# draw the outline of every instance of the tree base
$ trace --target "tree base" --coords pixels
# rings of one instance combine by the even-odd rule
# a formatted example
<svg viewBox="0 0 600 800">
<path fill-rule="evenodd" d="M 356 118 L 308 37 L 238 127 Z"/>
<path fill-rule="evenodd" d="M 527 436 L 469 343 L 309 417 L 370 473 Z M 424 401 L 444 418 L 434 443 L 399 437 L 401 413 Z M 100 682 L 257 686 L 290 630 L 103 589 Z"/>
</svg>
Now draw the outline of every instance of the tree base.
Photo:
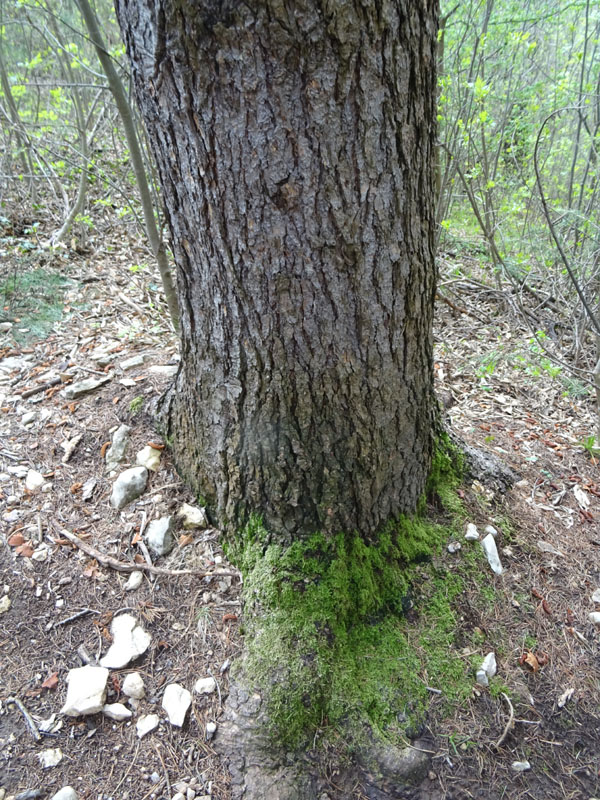
<svg viewBox="0 0 600 800">
<path fill-rule="evenodd" d="M 244 687 L 243 676 L 238 676 L 232 683 L 214 746 L 227 765 L 231 775 L 233 800 L 328 800 L 331 786 L 324 776 L 331 770 L 331 751 L 314 749 L 303 752 L 284 752 L 270 737 L 270 722 L 265 710 L 266 706 L 262 694 Z M 430 760 L 428 743 L 424 740 L 417 740 L 408 746 L 402 748 L 375 742 L 366 727 L 362 733 L 362 741 L 354 754 L 353 763 L 336 765 L 335 786 L 348 798 L 359 781 L 363 793 L 371 800 L 397 800 L 410 798 L 416 795 L 415 787 L 425 778 L 429 768 Z M 356 742 L 356 730 L 352 736 Z"/>
</svg>

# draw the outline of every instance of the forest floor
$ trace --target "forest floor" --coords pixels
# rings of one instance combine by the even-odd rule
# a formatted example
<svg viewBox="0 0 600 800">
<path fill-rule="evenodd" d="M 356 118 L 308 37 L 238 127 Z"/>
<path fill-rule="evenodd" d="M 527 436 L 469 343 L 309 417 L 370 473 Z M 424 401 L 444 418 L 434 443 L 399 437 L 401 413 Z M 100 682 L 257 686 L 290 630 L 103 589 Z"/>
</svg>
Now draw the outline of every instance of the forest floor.
<svg viewBox="0 0 600 800">
<path fill-rule="evenodd" d="M 176 796 L 230 800 L 229 778 L 214 750 L 206 723 L 217 723 L 228 689 L 228 666 L 241 650 L 239 579 L 147 573 L 136 591 L 124 590 L 128 575 L 115 570 L 104 555 L 125 563 L 147 563 L 140 536 L 151 519 L 171 514 L 195 499 L 176 475 L 167 449 L 140 500 L 117 513 L 108 504 L 113 477 L 105 472 L 104 453 L 116 427 L 124 423 L 132 428 L 124 467 L 135 464 L 136 452 L 149 443 L 162 444 L 149 413 L 178 361 L 176 340 L 157 301 L 159 293 L 143 247 L 119 231 L 105 231 L 83 251 L 67 248 L 52 252 L 40 246 L 16 214 L 5 225 L 0 243 L 3 320 L 12 322 L 0 337 L 0 797 L 47 798 L 68 784 L 85 800 L 169 800 Z M 453 705 L 433 691 L 424 734 L 432 757 L 428 778 L 408 796 L 422 800 L 470 798 L 518 798 L 586 800 L 600 795 L 600 630 L 589 620 L 600 579 L 600 471 L 595 457 L 582 446 L 596 431 L 592 396 L 547 367 L 540 370 L 529 332 L 509 313 L 502 292 L 485 288 L 475 263 L 457 253 L 449 261 L 465 277 L 453 283 L 453 306 L 440 302 L 436 322 L 436 377 L 440 394 L 449 398 L 451 427 L 468 442 L 496 453 L 520 475 L 517 484 L 503 497 L 476 480 L 461 490 L 469 518 L 481 531 L 488 523 L 498 528 L 502 576 L 486 570 L 464 587 L 456 608 L 455 652 L 463 658 L 473 692 L 465 702 Z M 81 652 L 97 659 L 110 645 L 110 620 L 126 608 L 151 635 L 151 647 L 134 665 L 111 673 L 108 702 L 122 699 L 121 685 L 127 672 L 140 671 L 147 693 L 131 721 L 116 722 L 103 715 L 60 718 L 69 670 L 82 665 Z M 217 530 L 177 531 L 177 547 L 156 565 L 167 570 L 227 570 Z M 171 726 L 160 707 L 164 686 L 175 681 L 191 691 L 196 679 L 214 675 L 219 690 L 209 695 L 192 694 L 191 712 L 182 728 Z M 472 663 L 493 650 L 499 673 L 489 690 L 477 685 Z M 74 400 L 65 396 L 65 388 L 84 378 L 109 378 L 101 387 Z M 136 734 L 136 718 L 145 713 L 159 713 L 160 727 L 140 740 Z M 440 569 L 457 570 L 464 549 L 436 555 Z M 42 490 L 25 489 L 27 470 L 39 471 L 48 482 Z M 98 551 L 96 559 L 72 544 L 65 530 Z M 43 768 L 41 753 L 61 750 L 57 765 Z M 346 800 L 336 789 L 334 764 L 327 793 L 331 800 Z M 127 359 L 140 355 L 144 361 L 128 369 Z M 514 762 L 530 764 L 526 771 L 515 771 Z M 358 783 L 352 798 L 367 797 Z M 99 366 L 98 354 L 109 356 L 107 366 Z"/>
</svg>

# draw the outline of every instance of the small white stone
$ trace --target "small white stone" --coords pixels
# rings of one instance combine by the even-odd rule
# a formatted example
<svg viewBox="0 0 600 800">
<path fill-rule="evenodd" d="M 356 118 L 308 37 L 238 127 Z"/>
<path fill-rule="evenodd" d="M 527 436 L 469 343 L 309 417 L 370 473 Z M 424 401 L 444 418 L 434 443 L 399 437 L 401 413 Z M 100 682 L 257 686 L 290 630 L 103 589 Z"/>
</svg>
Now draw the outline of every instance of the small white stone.
<svg viewBox="0 0 600 800">
<path fill-rule="evenodd" d="M 10 609 L 11 605 L 11 601 L 9 597 L 5 595 L 1 598 L 0 599 L 0 614 L 7 612 Z"/>
<path fill-rule="evenodd" d="M 487 558 L 489 564 L 492 570 L 495 574 L 500 575 L 503 573 L 503 568 L 500 561 L 495 540 L 492 534 L 487 534 L 481 542 L 481 544 Z"/>
<path fill-rule="evenodd" d="M 197 507 L 184 503 L 180 508 L 176 515 L 182 520 L 183 529 L 201 528 L 203 529 L 209 527 L 205 509 L 201 507 Z"/>
<path fill-rule="evenodd" d="M 67 696 L 65 704 L 59 713 L 69 716 L 87 715 L 97 713 L 102 710 L 105 702 L 107 684 L 109 672 L 106 668 L 88 665 L 70 670 L 67 677 Z"/>
<path fill-rule="evenodd" d="M 167 376 L 171 376 L 175 375 L 178 369 L 177 365 L 152 365 L 149 369 L 150 372 L 154 374 Z"/>
<path fill-rule="evenodd" d="M 78 794 L 71 786 L 66 786 L 62 788 L 52 796 L 51 800 L 78 800 Z"/>
<path fill-rule="evenodd" d="M 105 716 L 116 721 L 123 721 L 132 718 L 132 712 L 121 703 L 113 703 L 104 705 L 102 712 Z"/>
<path fill-rule="evenodd" d="M 194 691 L 199 694 L 209 694 L 213 693 L 216 689 L 217 685 L 215 679 L 211 677 L 199 679 L 194 686 Z"/>
<path fill-rule="evenodd" d="M 217 724 L 214 722 L 210 722 L 206 723 L 206 737 L 208 740 L 212 739 L 217 729 Z"/>
<path fill-rule="evenodd" d="M 101 666 L 117 669 L 127 666 L 130 662 L 144 653 L 150 645 L 151 637 L 131 614 L 123 614 L 114 618 L 111 624 L 111 631 L 113 638 L 113 642 L 107 653 L 100 661 Z"/>
<path fill-rule="evenodd" d="M 189 786 L 186 792 L 186 800 L 195 800 L 196 797 L 196 793 L 194 789 L 190 787 Z"/>
<path fill-rule="evenodd" d="M 32 424 L 35 420 L 37 415 L 35 411 L 28 411 L 22 415 L 21 421 L 23 425 L 28 425 Z"/>
<path fill-rule="evenodd" d="M 122 690 L 125 695 L 131 698 L 142 699 L 145 694 L 145 688 L 143 680 L 139 672 L 134 672 L 127 675 L 124 680 L 122 686 Z"/>
<path fill-rule="evenodd" d="M 487 525 L 484 529 L 484 533 L 488 535 L 490 535 L 494 537 L 494 539 L 497 539 L 499 534 L 495 527 L 491 525 Z"/>
<path fill-rule="evenodd" d="M 185 795 L 181 792 L 177 792 L 172 796 L 172 800 L 186 800 Z"/>
<path fill-rule="evenodd" d="M 487 687 L 489 684 L 489 680 L 485 670 L 480 668 L 476 673 L 476 681 L 480 686 Z"/>
<path fill-rule="evenodd" d="M 170 724 L 180 728 L 184 723 L 185 717 L 191 703 L 191 694 L 187 689 L 176 683 L 167 685 L 165 689 L 162 702 L 162 706 L 168 716 Z"/>
<path fill-rule="evenodd" d="M 481 667 L 485 672 L 488 678 L 491 678 L 495 676 L 497 671 L 497 665 L 495 656 L 495 652 L 489 652 L 484 659 L 481 665 Z"/>
<path fill-rule="evenodd" d="M 124 586 L 124 590 L 128 592 L 135 591 L 142 584 L 143 580 L 143 573 L 140 571 L 132 572 Z"/>
<path fill-rule="evenodd" d="M 145 715 L 139 718 L 136 724 L 137 735 L 140 739 L 152 731 L 156 729 L 159 723 L 159 717 L 155 714 L 151 714 L 149 715 Z"/>
<path fill-rule="evenodd" d="M 146 468 L 142 466 L 128 468 L 122 472 L 114 482 L 110 500 L 110 504 L 115 510 L 120 510 L 126 505 L 134 500 L 142 494 L 145 490 L 148 478 L 148 472 Z"/>
<path fill-rule="evenodd" d="M 461 550 L 461 544 L 458 542 L 450 542 L 452 543 L 448 544 L 447 549 L 449 553 L 453 554 Z"/>
<path fill-rule="evenodd" d="M 476 525 L 473 523 L 468 523 L 466 529 L 465 533 L 464 538 L 469 541 L 474 541 L 479 539 L 479 534 Z"/>
<path fill-rule="evenodd" d="M 148 445 L 138 452 L 136 456 L 136 463 L 154 472 L 158 471 L 160 464 L 161 451 Z"/>
<path fill-rule="evenodd" d="M 51 768 L 59 764 L 62 760 L 63 754 L 59 747 L 52 749 L 46 749 L 37 754 L 37 756 L 43 769 Z"/>
<path fill-rule="evenodd" d="M 594 612 L 589 613 L 588 617 L 590 621 L 591 622 L 596 625 L 600 625 L 600 612 L 598 612 L 594 611 Z"/>
<path fill-rule="evenodd" d="M 39 472 L 31 469 L 27 471 L 25 482 L 25 488 L 32 493 L 37 491 L 41 489 L 47 482 L 43 475 Z"/>
<path fill-rule="evenodd" d="M 600 589 L 596 589 L 592 595 L 592 602 L 600 604 Z"/>
<path fill-rule="evenodd" d="M 516 761 L 512 762 L 511 767 L 515 772 L 523 772 L 531 769 L 531 766 L 529 762 L 525 760 L 526 761 Z"/>
<path fill-rule="evenodd" d="M 165 516 L 150 522 L 144 534 L 144 538 L 148 547 L 153 554 L 159 557 L 166 555 L 173 549 L 175 542 L 173 536 L 174 524 L 174 520 L 172 516 Z"/>
<path fill-rule="evenodd" d="M 116 468 L 120 462 L 124 460 L 131 430 L 129 426 L 125 425 L 121 425 L 114 433 L 111 446 L 107 451 L 105 457 L 106 467 L 107 473 Z"/>
<path fill-rule="evenodd" d="M 40 563 L 46 561 L 49 553 L 49 549 L 47 545 L 43 543 L 38 546 L 33 552 L 30 559 Z"/>
<path fill-rule="evenodd" d="M 125 371 L 136 367 L 144 364 L 144 355 L 136 355 L 124 361 L 120 364 L 121 369 Z"/>
</svg>

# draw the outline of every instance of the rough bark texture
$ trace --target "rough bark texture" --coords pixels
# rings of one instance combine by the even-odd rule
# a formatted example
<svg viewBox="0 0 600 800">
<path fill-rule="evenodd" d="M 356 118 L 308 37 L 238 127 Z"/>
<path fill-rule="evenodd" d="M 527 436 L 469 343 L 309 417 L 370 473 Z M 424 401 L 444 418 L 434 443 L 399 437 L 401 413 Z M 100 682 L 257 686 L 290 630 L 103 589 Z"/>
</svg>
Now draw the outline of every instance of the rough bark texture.
<svg viewBox="0 0 600 800">
<path fill-rule="evenodd" d="M 433 206 L 436 0 L 329 1 L 325 0 L 262 0 L 252 3 L 210 0 L 117 0 L 116 7 L 133 67 L 136 90 L 158 164 L 178 271 L 181 313 L 182 366 L 163 407 L 178 469 L 206 500 L 218 523 L 232 528 L 254 511 L 263 515 L 266 526 L 283 539 L 315 529 L 372 532 L 391 517 L 413 509 L 423 489 L 430 461 L 433 408 L 431 356 L 431 325 L 434 293 Z"/>
</svg>

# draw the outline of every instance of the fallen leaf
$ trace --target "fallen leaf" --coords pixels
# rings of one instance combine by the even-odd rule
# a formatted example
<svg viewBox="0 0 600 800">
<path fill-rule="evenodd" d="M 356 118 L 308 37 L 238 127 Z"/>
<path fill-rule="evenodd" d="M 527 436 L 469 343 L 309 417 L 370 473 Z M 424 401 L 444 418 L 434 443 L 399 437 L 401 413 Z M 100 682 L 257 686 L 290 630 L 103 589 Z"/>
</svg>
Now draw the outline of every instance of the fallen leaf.
<svg viewBox="0 0 600 800">
<path fill-rule="evenodd" d="M 56 688 L 58 684 L 58 672 L 54 672 L 41 684 L 42 688 L 51 690 Z"/>
<path fill-rule="evenodd" d="M 521 666 L 528 666 L 535 674 L 539 669 L 540 665 L 536 655 L 529 651 L 521 655 L 519 662 Z"/>
<path fill-rule="evenodd" d="M 193 536 L 190 534 L 182 534 L 179 538 L 178 543 L 180 547 L 184 547 L 192 543 L 193 541 Z"/>
<path fill-rule="evenodd" d="M 72 402 L 68 404 L 68 408 L 71 414 L 73 414 L 77 408 L 78 407 L 78 403 L 76 402 Z"/>
<path fill-rule="evenodd" d="M 545 666 L 549 662 L 550 658 L 546 652 L 542 651 L 536 651 L 535 656 L 537 660 L 540 667 Z"/>
<path fill-rule="evenodd" d="M 223 623 L 230 621 L 237 621 L 237 615 L 232 613 L 228 613 L 223 615 L 222 620 Z"/>
<path fill-rule="evenodd" d="M 552 612 L 548 603 L 546 599 L 542 599 L 542 607 L 544 611 L 547 615 L 552 616 Z"/>
<path fill-rule="evenodd" d="M 543 600 L 543 596 L 540 591 L 535 588 L 532 588 L 531 591 L 532 596 L 540 600 Z"/>
<path fill-rule="evenodd" d="M 111 442 L 107 441 L 102 444 L 100 451 L 100 455 L 103 460 L 104 458 L 107 450 L 110 446 Z"/>
<path fill-rule="evenodd" d="M 558 707 L 563 708 L 567 702 L 571 699 L 574 693 L 574 688 L 569 688 L 560 696 L 557 702 Z"/>
<path fill-rule="evenodd" d="M 8 541 L 8 545 L 12 547 L 16 547 L 25 543 L 25 538 L 22 533 L 14 533 L 9 537 Z"/>
<path fill-rule="evenodd" d="M 566 613 L 566 623 L 571 626 L 574 624 L 575 618 L 574 613 L 571 608 L 567 608 Z"/>
<path fill-rule="evenodd" d="M 142 537 L 138 530 L 134 535 L 131 541 L 132 545 L 136 544 L 141 541 L 142 541 Z"/>
<path fill-rule="evenodd" d="M 157 450 L 164 450 L 165 446 L 166 445 L 150 441 L 146 444 L 150 447 Z"/>
<path fill-rule="evenodd" d="M 111 681 L 113 689 L 118 696 L 121 692 L 121 688 L 119 679 L 117 675 L 113 673 L 111 676 Z"/>
<path fill-rule="evenodd" d="M 73 484 L 72 484 L 69 490 L 71 494 L 75 494 L 79 491 L 80 491 L 83 485 L 81 482 L 77 482 Z"/>
<path fill-rule="evenodd" d="M 28 542 L 21 545 L 16 548 L 15 553 L 19 556 L 30 558 L 34 551 L 34 549 L 29 542 Z"/>
</svg>

